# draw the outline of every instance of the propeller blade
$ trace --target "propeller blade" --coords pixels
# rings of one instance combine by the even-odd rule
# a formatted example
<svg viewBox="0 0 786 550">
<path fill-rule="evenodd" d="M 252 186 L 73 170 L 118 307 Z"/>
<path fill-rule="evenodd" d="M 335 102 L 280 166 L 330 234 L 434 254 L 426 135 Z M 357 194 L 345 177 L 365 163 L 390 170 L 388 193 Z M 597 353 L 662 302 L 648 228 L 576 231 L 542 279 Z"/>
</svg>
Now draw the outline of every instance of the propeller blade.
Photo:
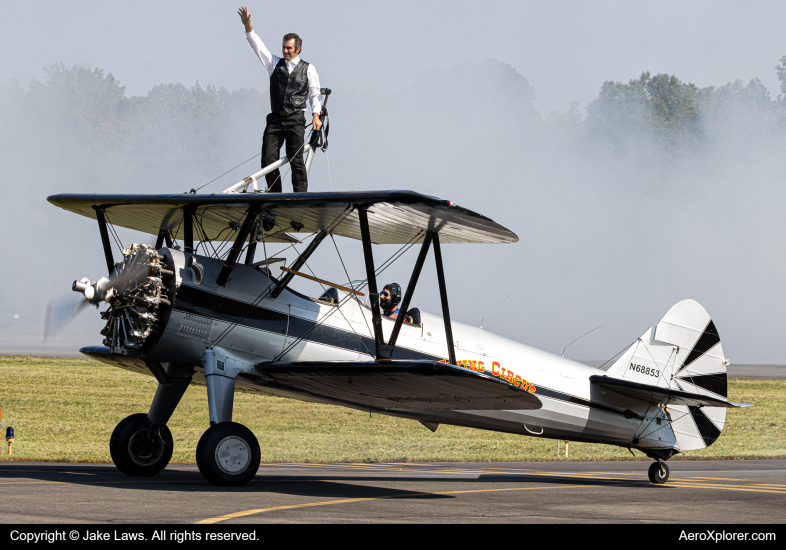
<svg viewBox="0 0 786 550">
<path fill-rule="evenodd" d="M 81 295 L 67 294 L 51 300 L 47 305 L 44 324 L 43 343 L 50 339 L 55 337 L 71 323 L 81 311 L 85 309 L 90 303 Z"/>
</svg>

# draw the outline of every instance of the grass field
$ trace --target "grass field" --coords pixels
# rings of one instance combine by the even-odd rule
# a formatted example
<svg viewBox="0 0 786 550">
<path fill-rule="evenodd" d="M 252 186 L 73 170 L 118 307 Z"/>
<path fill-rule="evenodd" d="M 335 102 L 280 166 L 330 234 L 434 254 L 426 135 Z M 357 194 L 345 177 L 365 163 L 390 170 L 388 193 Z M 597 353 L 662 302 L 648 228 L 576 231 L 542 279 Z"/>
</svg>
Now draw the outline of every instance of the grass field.
<svg viewBox="0 0 786 550">
<path fill-rule="evenodd" d="M 236 395 L 234 420 L 248 426 L 259 438 L 263 462 L 405 462 L 428 461 L 537 461 L 558 459 L 556 441 L 442 425 L 434 434 L 415 421 L 370 414 L 333 406 L 240 393 Z M 16 432 L 13 459 L 94 462 L 109 461 L 108 441 L 117 422 L 131 413 L 146 412 L 157 384 L 154 378 L 137 375 L 89 360 L 0 356 L 0 404 L 3 408 L 2 429 L 12 425 Z M 723 435 L 712 447 L 675 458 L 763 458 L 786 457 L 786 380 L 730 379 L 729 399 L 754 404 L 756 409 L 730 410 Z M 175 441 L 174 462 L 193 462 L 197 441 L 208 425 L 205 387 L 191 387 L 169 423 Z M 616 447 L 572 442 L 570 446 L 570 460 L 600 460 L 632 458 L 627 450 Z M 8 459 L 4 439 L 0 445 L 2 460 Z"/>
</svg>

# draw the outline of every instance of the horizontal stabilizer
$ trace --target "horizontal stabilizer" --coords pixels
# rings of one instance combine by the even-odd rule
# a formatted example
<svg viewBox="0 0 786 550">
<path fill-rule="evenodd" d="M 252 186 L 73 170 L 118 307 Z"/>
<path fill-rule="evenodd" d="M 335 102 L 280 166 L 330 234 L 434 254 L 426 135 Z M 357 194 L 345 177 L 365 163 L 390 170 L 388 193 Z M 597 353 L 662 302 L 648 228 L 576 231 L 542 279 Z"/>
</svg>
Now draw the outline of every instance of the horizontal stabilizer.
<svg viewBox="0 0 786 550">
<path fill-rule="evenodd" d="M 354 408 L 388 410 L 514 410 L 539 409 L 542 405 L 537 397 L 516 387 L 481 374 L 448 364 L 431 361 L 342 362 L 327 362 L 261 363 L 254 366 L 261 375 L 239 375 L 243 382 L 257 384 L 270 391 L 306 394 L 315 400 L 329 401 Z"/>
<path fill-rule="evenodd" d="M 654 404 L 677 405 L 692 407 L 720 407 L 727 408 L 750 407 L 751 405 L 733 403 L 710 396 L 687 392 L 646 384 L 599 375 L 592 375 L 589 380 L 595 385 Z"/>
</svg>

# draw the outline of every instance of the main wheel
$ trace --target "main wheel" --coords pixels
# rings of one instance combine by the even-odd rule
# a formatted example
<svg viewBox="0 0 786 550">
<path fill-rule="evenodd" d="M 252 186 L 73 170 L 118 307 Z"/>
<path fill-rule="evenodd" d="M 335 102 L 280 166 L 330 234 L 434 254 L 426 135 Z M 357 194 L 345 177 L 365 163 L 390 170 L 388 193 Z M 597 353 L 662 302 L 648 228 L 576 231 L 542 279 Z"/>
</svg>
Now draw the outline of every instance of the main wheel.
<svg viewBox="0 0 786 550">
<path fill-rule="evenodd" d="M 110 441 L 110 453 L 113 460 L 118 469 L 127 475 L 137 477 L 153 476 L 160 472 L 168 465 L 173 453 L 173 440 L 170 430 L 165 426 L 150 428 L 146 414 L 141 413 L 129 416 L 118 424 L 112 434 Z"/>
<path fill-rule="evenodd" d="M 655 484 L 663 484 L 667 482 L 669 478 L 669 469 L 666 463 L 656 461 L 651 464 L 648 471 L 648 476 L 651 482 Z"/>
<path fill-rule="evenodd" d="M 204 478 L 213 485 L 222 486 L 241 486 L 246 484 L 255 476 L 261 462 L 261 453 L 258 441 L 252 432 L 243 425 L 231 421 L 213 425 L 203 434 L 198 444 L 196 458 L 198 467 Z"/>
</svg>

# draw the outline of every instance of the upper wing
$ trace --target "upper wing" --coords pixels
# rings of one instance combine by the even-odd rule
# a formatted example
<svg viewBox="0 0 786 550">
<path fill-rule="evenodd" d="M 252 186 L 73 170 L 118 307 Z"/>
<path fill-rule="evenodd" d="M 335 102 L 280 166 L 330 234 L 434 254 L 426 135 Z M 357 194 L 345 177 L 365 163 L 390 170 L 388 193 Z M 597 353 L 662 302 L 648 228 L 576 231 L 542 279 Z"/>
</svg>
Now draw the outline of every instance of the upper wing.
<svg viewBox="0 0 786 550">
<path fill-rule="evenodd" d="M 211 240 L 218 240 L 221 235 L 232 234 L 227 229 L 241 222 L 250 205 L 262 205 L 262 217 L 275 228 L 265 232 L 265 239 L 290 238 L 285 232 L 314 232 L 334 227 L 333 234 L 360 240 L 361 236 L 356 206 L 367 207 L 371 241 L 378 244 L 404 244 L 415 240 L 427 230 L 437 231 L 441 243 L 511 243 L 519 241 L 514 233 L 486 217 L 447 201 L 409 191 L 378 191 L 372 192 L 294 193 L 246 193 L 211 195 L 110 195 L 64 194 L 50 196 L 47 200 L 58 207 L 96 220 L 95 207 L 104 210 L 108 223 L 156 235 L 163 228 L 175 238 L 182 238 L 184 207 L 194 208 L 196 220 Z"/>
<path fill-rule="evenodd" d="M 719 407 L 728 408 L 749 407 L 753 405 L 733 403 L 709 396 L 687 392 L 610 377 L 602 375 L 594 375 L 590 377 L 590 381 L 598 386 L 654 404 L 665 404 L 682 405 L 692 407 Z"/>
</svg>

